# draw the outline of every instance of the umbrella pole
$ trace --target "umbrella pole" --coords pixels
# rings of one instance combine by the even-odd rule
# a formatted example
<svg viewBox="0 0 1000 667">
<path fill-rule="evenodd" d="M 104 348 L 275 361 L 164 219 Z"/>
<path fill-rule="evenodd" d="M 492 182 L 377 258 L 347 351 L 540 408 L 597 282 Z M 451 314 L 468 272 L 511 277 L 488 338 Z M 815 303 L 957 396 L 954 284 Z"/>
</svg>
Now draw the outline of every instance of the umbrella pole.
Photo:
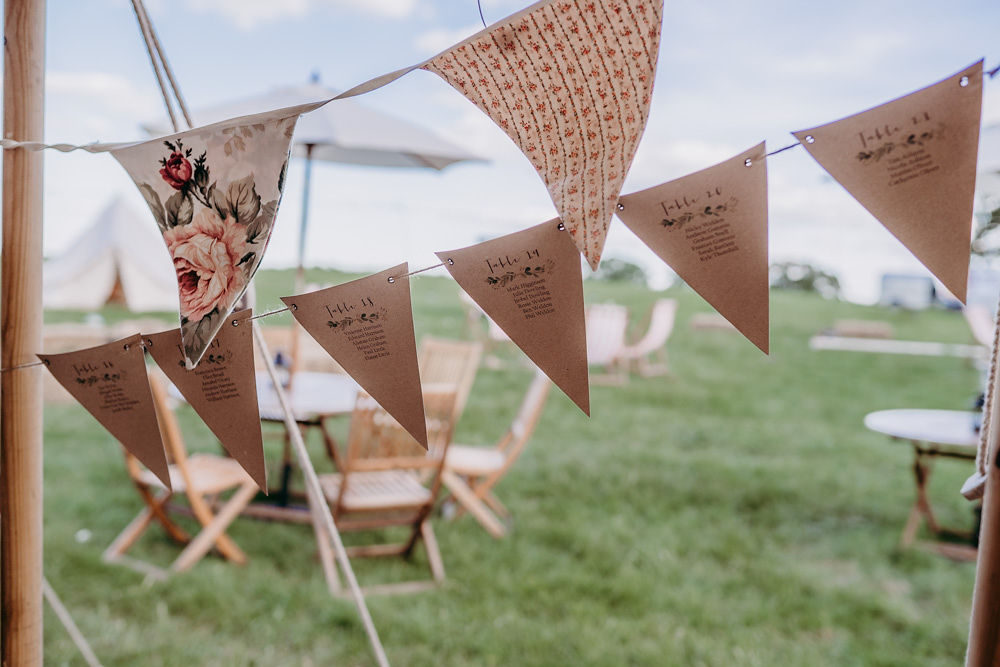
<svg viewBox="0 0 1000 667">
<path fill-rule="evenodd" d="M 308 222 L 309 200 L 311 186 L 312 152 L 315 144 L 305 144 L 306 151 L 302 209 L 299 240 L 294 294 L 299 294 L 304 290 L 305 282 L 305 273 L 304 260 Z M 300 368 L 299 340 L 300 328 L 297 322 L 293 321 L 291 329 L 291 340 L 290 347 L 291 365 L 289 375 L 289 387 L 295 374 Z"/>
<path fill-rule="evenodd" d="M 310 188 L 312 165 L 312 152 L 315 144 L 305 144 L 306 151 L 302 209 L 300 224 L 300 232 L 298 248 L 295 293 L 298 294 L 304 288 L 305 278 L 304 260 L 308 221 Z"/>
<path fill-rule="evenodd" d="M 42 519 L 42 370 L 37 366 L 2 373 L 0 381 L 0 540 L 0 661 L 4 665 L 41 665 L 43 652 L 42 575 L 43 542 Z M 43 154 L 20 149 L 4 151 L 2 183 L 2 263 L 0 281 L 2 285 L 0 359 L 3 369 L 34 361 L 34 353 L 41 349 L 42 317 L 42 208 Z M 45 0 L 5 0 L 4 25 L 3 137 L 26 141 L 42 141 L 44 116 Z"/>
</svg>

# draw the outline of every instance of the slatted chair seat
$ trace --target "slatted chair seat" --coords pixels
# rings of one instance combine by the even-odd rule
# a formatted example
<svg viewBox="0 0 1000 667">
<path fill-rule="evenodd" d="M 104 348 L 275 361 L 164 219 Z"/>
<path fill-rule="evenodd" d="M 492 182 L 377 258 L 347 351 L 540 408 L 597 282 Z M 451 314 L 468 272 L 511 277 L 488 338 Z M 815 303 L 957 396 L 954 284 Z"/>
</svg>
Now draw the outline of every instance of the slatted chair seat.
<svg viewBox="0 0 1000 667">
<path fill-rule="evenodd" d="M 243 484 L 248 480 L 252 481 L 248 474 L 235 459 L 209 454 L 194 454 L 187 457 L 187 477 L 191 483 L 191 492 L 203 495 L 213 495 Z M 184 474 L 176 464 L 169 464 L 168 469 L 172 486 L 175 493 L 185 493 L 188 489 Z M 161 481 L 148 469 L 142 469 L 139 473 L 139 481 L 144 484 L 161 489 L 165 488 Z"/>
<path fill-rule="evenodd" d="M 335 503 L 340 497 L 340 508 L 346 512 L 356 512 L 401 509 L 425 505 L 433 499 L 430 490 L 421 484 L 418 478 L 407 470 L 359 472 L 351 474 L 349 485 L 343 496 L 339 496 L 343 477 L 339 474 L 330 474 L 320 475 L 320 483 L 327 501 Z"/>
<path fill-rule="evenodd" d="M 504 466 L 506 459 L 503 453 L 492 448 L 470 446 L 452 443 L 449 448 L 445 464 L 447 468 L 461 475 L 474 476 L 483 476 L 491 474 L 499 470 Z"/>
</svg>

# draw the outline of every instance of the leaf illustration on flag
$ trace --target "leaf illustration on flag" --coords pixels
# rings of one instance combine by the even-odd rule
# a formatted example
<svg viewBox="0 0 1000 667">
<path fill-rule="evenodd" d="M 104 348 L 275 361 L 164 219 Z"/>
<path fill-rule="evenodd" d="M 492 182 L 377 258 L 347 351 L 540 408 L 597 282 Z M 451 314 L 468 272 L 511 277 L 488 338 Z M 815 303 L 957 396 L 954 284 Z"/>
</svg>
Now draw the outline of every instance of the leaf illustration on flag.
<svg viewBox="0 0 1000 667">
<path fill-rule="evenodd" d="M 436 253 L 458 284 L 536 365 L 586 414 L 590 416 L 588 367 L 581 264 L 579 254 L 557 219 L 521 231 L 465 248 Z"/>
<path fill-rule="evenodd" d="M 754 344 L 767 354 L 769 346 L 769 332 L 766 146 L 762 143 L 724 162 L 673 181 L 620 197 L 619 218 L 690 286 L 711 304 Z"/>
<path fill-rule="evenodd" d="M 647 120 L 659 48 L 663 2 L 659 0 L 549 0 L 534 5 L 494 25 L 423 63 L 422 68 L 436 73 L 483 111 L 516 143 L 542 177 L 563 223 L 577 247 L 594 270 L 599 264 L 609 223 Z"/>
<path fill-rule="evenodd" d="M 263 491 L 267 492 L 266 469 L 257 399 L 250 310 L 243 310 L 230 316 L 212 342 L 197 368 L 190 370 L 186 368 L 184 352 L 179 328 L 145 336 L 147 350 L 160 368 L 212 431 L 229 454 L 237 460 Z"/>
<path fill-rule="evenodd" d="M 428 444 L 427 433 L 413 324 L 407 263 L 403 263 L 379 273 L 314 292 L 281 298 L 298 322 L 344 369 L 383 408 L 427 450 Z"/>
<path fill-rule="evenodd" d="M 935 84 L 866 111 L 814 128 L 792 133 L 817 162 L 889 230 L 964 304 L 966 297 L 982 102 L 983 67 L 981 61 Z"/>
<path fill-rule="evenodd" d="M 143 143 L 124 146 L 110 152 L 125 167 L 145 199 L 165 241 L 177 274 L 181 331 L 187 367 L 193 369 L 247 287 L 261 261 L 270 236 L 282 190 L 292 134 L 299 115 L 323 105 L 324 101 L 233 119 Z"/>
<path fill-rule="evenodd" d="M 124 446 L 126 450 L 148 467 L 167 488 L 171 488 L 167 463 L 148 379 L 140 336 L 136 334 L 128 338 L 98 346 L 62 354 L 38 355 L 56 380 Z"/>
</svg>

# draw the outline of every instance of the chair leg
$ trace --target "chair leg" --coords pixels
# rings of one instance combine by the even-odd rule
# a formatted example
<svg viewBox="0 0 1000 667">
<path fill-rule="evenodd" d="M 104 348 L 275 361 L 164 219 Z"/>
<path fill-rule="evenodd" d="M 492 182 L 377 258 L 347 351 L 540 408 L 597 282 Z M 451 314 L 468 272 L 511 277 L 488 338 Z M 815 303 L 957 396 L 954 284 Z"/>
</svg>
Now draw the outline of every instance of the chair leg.
<svg viewBox="0 0 1000 667">
<path fill-rule="evenodd" d="M 478 521 L 491 536 L 498 539 L 502 538 L 506 533 L 506 529 L 503 525 L 484 503 L 459 476 L 448 470 L 444 470 L 441 474 L 442 482 L 455 499 Z"/>
<path fill-rule="evenodd" d="M 509 519 L 511 515 L 509 511 L 491 491 L 485 490 L 482 496 L 486 504 L 502 519 Z M 478 494 L 479 489 L 476 489 Z"/>
<path fill-rule="evenodd" d="M 155 517 L 151 508 L 147 506 L 141 510 L 138 514 L 114 540 L 106 549 L 101 558 L 106 562 L 112 561 L 125 554 L 138 538 L 152 522 Z"/>
<path fill-rule="evenodd" d="M 146 489 L 140 489 L 142 496 L 147 503 L 146 507 L 133 519 L 104 551 L 102 558 L 105 562 L 111 562 L 118 559 L 124 555 L 154 520 L 159 520 L 166 530 L 171 538 L 181 543 L 186 543 L 190 541 L 190 537 L 176 524 L 167 516 L 163 508 L 173 495 L 167 491 L 156 497 Z"/>
<path fill-rule="evenodd" d="M 214 515 L 203 497 L 197 493 L 188 490 L 187 495 L 192 512 L 203 528 L 198 537 L 205 533 L 207 528 L 216 520 L 218 515 Z M 234 562 L 241 563 L 246 562 L 246 557 L 240 548 L 222 531 L 214 538 L 215 546 L 223 557 Z M 247 489 L 253 485 L 249 481 L 244 483 L 232 498 L 241 497 L 248 492 Z M 232 499 L 222 508 L 223 512 L 232 503 Z M 252 497 L 252 494 L 243 504 L 244 508 Z"/>
<path fill-rule="evenodd" d="M 425 518 L 420 525 L 420 531 L 425 547 L 432 575 L 435 581 L 439 583 L 445 581 L 445 572 L 443 562 L 432 526 L 428 518 Z"/>
<path fill-rule="evenodd" d="M 166 506 L 173 496 L 173 493 L 165 490 L 158 495 L 151 493 L 149 489 L 145 487 L 137 486 L 140 494 L 154 516 L 161 524 L 172 539 L 181 544 L 187 544 L 190 540 L 190 536 L 166 514 Z"/>
<path fill-rule="evenodd" d="M 331 595 L 338 596 L 342 594 L 342 588 L 331 543 L 332 537 L 326 529 L 317 512 L 310 506 L 310 515 L 317 543 L 318 554 L 328 589 Z"/>
<path fill-rule="evenodd" d="M 257 488 L 255 483 L 248 481 L 242 485 L 222 508 L 219 513 L 206 524 L 203 529 L 186 547 L 170 567 L 171 572 L 181 572 L 188 569 L 208 552 L 214 544 L 218 545 L 222 552 L 221 545 L 225 530 L 233 520 L 237 517 L 256 494 Z M 230 540 L 226 539 L 230 546 L 228 558 L 238 564 L 244 564 L 247 559 L 245 554 Z"/>
</svg>

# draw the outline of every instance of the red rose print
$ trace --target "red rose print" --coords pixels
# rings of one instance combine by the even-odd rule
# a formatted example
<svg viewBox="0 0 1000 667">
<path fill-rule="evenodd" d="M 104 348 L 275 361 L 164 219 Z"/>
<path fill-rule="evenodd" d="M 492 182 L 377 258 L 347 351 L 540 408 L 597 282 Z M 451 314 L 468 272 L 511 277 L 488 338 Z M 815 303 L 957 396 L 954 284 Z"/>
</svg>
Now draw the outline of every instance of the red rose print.
<svg viewBox="0 0 1000 667">
<path fill-rule="evenodd" d="M 193 171 L 191 163 L 179 152 L 172 152 L 159 172 L 165 181 L 172 187 L 177 190 L 182 190 L 192 176 Z"/>
</svg>

